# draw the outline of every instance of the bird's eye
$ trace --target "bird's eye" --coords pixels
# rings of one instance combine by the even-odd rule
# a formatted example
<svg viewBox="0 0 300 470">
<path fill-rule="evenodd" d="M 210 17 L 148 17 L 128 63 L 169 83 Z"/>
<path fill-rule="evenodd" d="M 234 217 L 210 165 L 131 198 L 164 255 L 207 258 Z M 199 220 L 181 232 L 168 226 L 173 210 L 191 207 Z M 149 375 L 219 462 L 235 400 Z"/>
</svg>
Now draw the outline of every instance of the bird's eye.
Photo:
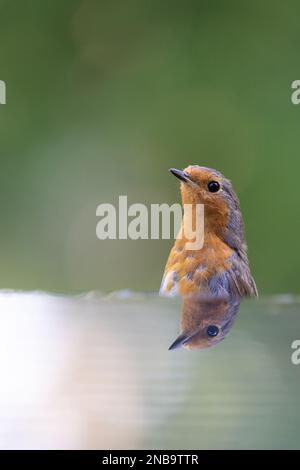
<svg viewBox="0 0 300 470">
<path fill-rule="evenodd" d="M 210 181 L 207 186 L 209 191 L 213 193 L 218 192 L 220 188 L 220 184 L 216 181 Z"/>
<path fill-rule="evenodd" d="M 213 337 L 217 336 L 219 332 L 219 328 L 215 325 L 209 325 L 206 330 L 207 335 L 211 337 Z"/>
</svg>

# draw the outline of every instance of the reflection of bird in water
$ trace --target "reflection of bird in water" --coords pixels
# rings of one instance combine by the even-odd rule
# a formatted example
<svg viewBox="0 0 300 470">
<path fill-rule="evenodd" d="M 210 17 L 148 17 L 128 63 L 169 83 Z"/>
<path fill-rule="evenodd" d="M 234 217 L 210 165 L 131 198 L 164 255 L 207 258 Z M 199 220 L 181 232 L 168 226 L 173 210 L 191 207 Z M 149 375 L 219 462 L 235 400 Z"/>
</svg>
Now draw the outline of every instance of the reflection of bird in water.
<svg viewBox="0 0 300 470">
<path fill-rule="evenodd" d="M 184 299 L 181 317 L 181 334 L 168 349 L 175 349 L 183 346 L 188 349 L 203 349 L 214 345 L 222 341 L 229 332 L 233 324 L 240 305 L 240 298 L 236 297 L 224 299 L 202 299 L 195 297 L 192 297 Z"/>
<path fill-rule="evenodd" d="M 229 330 L 239 306 L 241 298 L 247 296 L 257 296 L 257 289 L 249 267 L 243 220 L 238 199 L 229 180 L 216 170 L 195 165 L 188 167 L 184 170 L 171 169 L 172 174 L 181 180 L 182 201 L 185 211 L 181 229 L 169 256 L 166 266 L 159 294 L 169 296 L 180 295 L 184 300 L 182 314 L 182 334 L 185 336 L 177 339 L 170 349 L 181 346 L 202 348 L 215 344 L 227 334 Z M 194 231 L 198 226 L 198 215 L 197 208 L 199 204 L 204 205 L 204 219 L 203 246 L 198 249 L 190 249 L 191 241 L 186 235 L 186 226 L 192 227 Z M 192 209 L 187 213 L 186 209 L 188 206 Z"/>
</svg>

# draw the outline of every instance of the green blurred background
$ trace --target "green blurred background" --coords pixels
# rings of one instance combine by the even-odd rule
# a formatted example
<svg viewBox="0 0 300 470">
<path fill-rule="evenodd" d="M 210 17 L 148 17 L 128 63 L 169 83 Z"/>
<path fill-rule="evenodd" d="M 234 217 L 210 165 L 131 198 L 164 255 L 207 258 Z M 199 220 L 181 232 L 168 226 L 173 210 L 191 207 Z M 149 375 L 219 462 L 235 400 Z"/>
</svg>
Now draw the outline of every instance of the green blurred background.
<svg viewBox="0 0 300 470">
<path fill-rule="evenodd" d="M 0 107 L 0 148 L 1 162 L 0 287 L 20 289 L 41 289 L 61 291 L 132 289 L 157 290 L 172 241 L 99 241 L 96 237 L 96 206 L 103 202 L 117 203 L 119 194 L 128 195 L 128 203 L 179 203 L 179 185 L 168 173 L 168 168 L 198 164 L 216 168 L 231 179 L 239 195 L 245 219 L 252 269 L 261 293 L 298 292 L 299 252 L 299 140 L 300 108 L 291 104 L 291 82 L 300 78 L 298 45 L 300 4 L 296 0 L 280 1 L 153 1 L 40 0 L 16 1 L 0 0 L 0 78 L 7 84 L 7 104 Z"/>
</svg>

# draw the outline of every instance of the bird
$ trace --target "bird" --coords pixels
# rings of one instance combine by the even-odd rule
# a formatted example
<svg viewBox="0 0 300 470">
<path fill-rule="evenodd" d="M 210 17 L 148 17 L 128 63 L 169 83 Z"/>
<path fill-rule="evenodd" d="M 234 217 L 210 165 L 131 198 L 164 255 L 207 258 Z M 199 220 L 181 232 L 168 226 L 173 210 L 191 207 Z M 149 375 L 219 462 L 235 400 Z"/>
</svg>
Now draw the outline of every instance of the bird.
<svg viewBox="0 0 300 470">
<path fill-rule="evenodd" d="M 195 165 L 191 165 L 183 170 L 172 168 L 169 171 L 180 180 L 181 194 L 183 207 L 190 206 L 189 217 L 192 217 L 191 225 L 196 226 L 196 206 L 200 204 L 204 205 L 204 222 L 203 245 L 200 249 L 189 249 L 188 240 L 185 234 L 184 225 L 184 215 L 179 233 L 169 254 L 159 292 L 161 296 L 202 297 L 210 297 L 214 299 L 227 299 L 233 297 L 254 297 L 258 295 L 256 284 L 251 274 L 247 253 L 247 247 L 243 219 L 238 198 L 230 181 L 215 169 Z"/>
<path fill-rule="evenodd" d="M 203 349 L 215 346 L 228 335 L 233 325 L 239 309 L 241 299 L 237 297 L 232 297 L 225 299 L 215 299 L 211 298 L 202 299 L 198 297 L 189 297 L 183 300 L 183 305 L 181 315 L 181 333 L 168 349 L 171 350 L 183 347 L 187 349 Z"/>
</svg>

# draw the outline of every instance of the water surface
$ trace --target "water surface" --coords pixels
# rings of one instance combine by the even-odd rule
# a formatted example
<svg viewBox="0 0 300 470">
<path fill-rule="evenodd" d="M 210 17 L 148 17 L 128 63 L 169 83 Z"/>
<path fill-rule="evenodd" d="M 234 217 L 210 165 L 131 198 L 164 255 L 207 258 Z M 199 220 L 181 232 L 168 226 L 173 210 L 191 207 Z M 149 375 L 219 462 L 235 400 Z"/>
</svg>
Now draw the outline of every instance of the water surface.
<svg viewBox="0 0 300 470">
<path fill-rule="evenodd" d="M 0 394 L 0 448 L 166 448 L 173 449 L 234 448 L 300 448 L 300 416 L 299 403 L 300 381 L 300 365 L 292 365 L 292 341 L 300 338 L 300 298 L 287 295 L 243 302 L 230 335 L 216 346 L 205 350 L 188 351 L 183 349 L 168 351 L 169 346 L 179 333 L 180 300 L 161 299 L 155 295 L 134 294 L 126 291 L 109 295 L 91 293 L 79 296 L 50 295 L 38 292 L 24 293 L 1 291 L 0 296 L 0 315 L 1 321 L 0 344 L 1 349 L 0 362 L 1 383 Z"/>
</svg>

